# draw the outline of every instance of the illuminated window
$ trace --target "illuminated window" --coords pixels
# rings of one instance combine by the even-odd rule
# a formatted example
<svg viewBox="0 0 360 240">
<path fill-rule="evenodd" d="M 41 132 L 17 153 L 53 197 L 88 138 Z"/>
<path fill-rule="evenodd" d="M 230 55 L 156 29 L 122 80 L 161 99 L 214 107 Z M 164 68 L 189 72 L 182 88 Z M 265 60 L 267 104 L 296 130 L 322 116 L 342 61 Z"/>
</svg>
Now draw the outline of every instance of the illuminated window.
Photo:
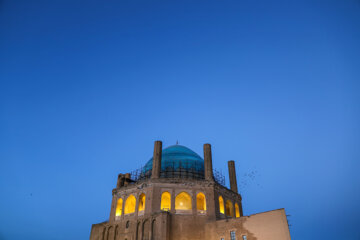
<svg viewBox="0 0 360 240">
<path fill-rule="evenodd" d="M 206 200 L 205 195 L 201 192 L 197 194 L 197 209 L 198 211 L 202 211 L 202 212 L 206 211 Z"/>
<path fill-rule="evenodd" d="M 219 196 L 219 212 L 223 214 L 224 214 L 224 202 L 222 196 Z"/>
<path fill-rule="evenodd" d="M 116 212 L 115 216 L 121 216 L 122 214 L 123 203 L 123 199 L 121 198 L 119 198 L 117 202 Z"/>
<path fill-rule="evenodd" d="M 125 207 L 124 214 L 130 214 L 135 212 L 136 200 L 136 198 L 132 195 L 131 195 L 126 199 L 125 203 Z"/>
<path fill-rule="evenodd" d="M 168 192 L 163 192 L 161 196 L 161 210 L 166 211 L 170 211 L 171 209 L 171 194 Z"/>
<path fill-rule="evenodd" d="M 141 212 L 139 211 L 144 211 L 145 209 L 145 202 L 146 198 L 145 194 L 142 193 L 139 198 L 139 199 L 138 211 Z"/>
<path fill-rule="evenodd" d="M 229 200 L 226 201 L 226 207 L 225 205 L 226 211 L 226 215 L 232 217 L 234 216 L 234 211 L 232 202 Z"/>
<path fill-rule="evenodd" d="M 175 201 L 175 209 L 178 210 L 191 210 L 192 208 L 192 204 L 191 197 L 188 193 L 184 192 L 182 192 L 176 196 Z"/>
<path fill-rule="evenodd" d="M 230 239 L 232 240 L 236 240 L 236 238 L 235 231 L 230 231 Z"/>
<path fill-rule="evenodd" d="M 236 203 L 235 204 L 235 216 L 236 218 L 240 217 L 239 205 Z"/>
</svg>

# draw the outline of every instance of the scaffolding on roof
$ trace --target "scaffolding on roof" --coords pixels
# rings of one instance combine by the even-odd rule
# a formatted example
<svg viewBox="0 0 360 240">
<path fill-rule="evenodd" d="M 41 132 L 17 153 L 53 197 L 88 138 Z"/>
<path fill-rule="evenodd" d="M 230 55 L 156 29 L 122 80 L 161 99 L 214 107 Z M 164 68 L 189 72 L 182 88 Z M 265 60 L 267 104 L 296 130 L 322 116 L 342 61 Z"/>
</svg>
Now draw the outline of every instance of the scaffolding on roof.
<svg viewBox="0 0 360 240">
<path fill-rule="evenodd" d="M 161 167 L 160 178 L 177 178 L 194 179 L 198 179 L 202 180 L 204 177 L 203 165 L 196 163 L 182 163 L 180 164 L 167 164 Z M 144 167 L 142 167 L 130 172 L 131 176 L 131 180 L 135 182 L 151 178 L 152 171 L 150 170 L 145 171 Z M 214 168 L 213 173 L 214 179 L 219 185 L 225 186 L 225 178 L 223 174 Z"/>
</svg>

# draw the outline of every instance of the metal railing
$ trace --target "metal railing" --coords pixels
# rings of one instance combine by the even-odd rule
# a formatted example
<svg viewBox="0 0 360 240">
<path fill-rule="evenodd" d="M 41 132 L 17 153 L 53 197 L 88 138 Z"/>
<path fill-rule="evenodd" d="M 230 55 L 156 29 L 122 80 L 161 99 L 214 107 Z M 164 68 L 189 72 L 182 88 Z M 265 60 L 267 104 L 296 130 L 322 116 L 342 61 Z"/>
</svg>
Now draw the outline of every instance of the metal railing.
<svg viewBox="0 0 360 240">
<path fill-rule="evenodd" d="M 174 178 L 197 179 L 204 179 L 204 171 L 202 166 L 197 166 L 193 164 L 191 166 L 184 164 L 181 165 L 183 166 L 176 165 L 178 166 L 165 166 L 165 170 L 163 167 L 161 170 L 160 174 L 160 178 Z M 152 173 L 151 169 L 146 171 L 143 167 L 142 167 L 130 172 L 131 176 L 131 180 L 135 182 L 143 180 L 148 179 L 150 178 Z M 218 183 L 223 186 L 225 186 L 225 176 L 219 171 L 213 168 L 213 172 L 214 180 Z"/>
<path fill-rule="evenodd" d="M 219 171 L 215 169 L 213 169 L 213 172 L 214 180 L 221 185 L 225 187 L 226 187 L 225 176 Z"/>
</svg>

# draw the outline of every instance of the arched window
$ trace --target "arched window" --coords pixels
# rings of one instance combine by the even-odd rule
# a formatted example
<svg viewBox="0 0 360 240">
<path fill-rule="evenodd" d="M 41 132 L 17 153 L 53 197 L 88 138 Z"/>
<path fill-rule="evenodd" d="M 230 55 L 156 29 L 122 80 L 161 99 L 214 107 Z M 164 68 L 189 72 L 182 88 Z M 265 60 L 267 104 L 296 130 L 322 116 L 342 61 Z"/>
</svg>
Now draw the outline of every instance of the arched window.
<svg viewBox="0 0 360 240">
<path fill-rule="evenodd" d="M 116 212 L 115 216 L 121 216 L 122 214 L 123 203 L 123 199 L 121 198 L 119 198 L 117 202 Z"/>
<path fill-rule="evenodd" d="M 161 210 L 166 211 L 170 211 L 171 209 L 171 194 L 168 192 L 163 192 L 161 196 Z"/>
<path fill-rule="evenodd" d="M 240 217 L 239 205 L 236 203 L 235 204 L 235 216 L 236 218 Z"/>
<path fill-rule="evenodd" d="M 140 238 L 141 233 L 141 229 L 140 222 L 137 223 L 136 232 L 136 236 L 135 240 L 139 240 Z"/>
<path fill-rule="evenodd" d="M 222 214 L 226 213 L 224 211 L 224 201 L 222 197 L 223 196 L 219 196 L 219 212 Z"/>
<path fill-rule="evenodd" d="M 134 195 L 131 195 L 126 199 L 125 204 L 124 214 L 130 214 L 135 212 L 136 201 L 136 197 L 135 199 Z"/>
<path fill-rule="evenodd" d="M 139 198 L 138 211 L 140 212 L 145 210 L 145 205 L 146 197 L 144 193 L 142 193 Z"/>
<path fill-rule="evenodd" d="M 152 223 L 152 227 L 151 225 L 152 229 L 151 233 L 152 237 L 151 235 L 151 240 L 155 240 L 158 239 L 158 235 L 156 229 L 157 228 L 156 224 L 156 220 L 153 220 Z"/>
<path fill-rule="evenodd" d="M 197 210 L 201 212 L 205 212 L 206 210 L 206 200 L 205 196 L 201 191 L 199 194 L 198 192 L 196 199 L 197 199 L 196 203 L 197 201 Z"/>
<path fill-rule="evenodd" d="M 188 193 L 184 192 L 182 192 L 178 194 L 175 199 L 175 209 L 178 210 L 192 210 L 192 204 L 191 197 Z"/>
<path fill-rule="evenodd" d="M 226 216 L 234 217 L 232 216 L 234 216 L 234 211 L 232 202 L 229 200 L 227 200 L 225 205 L 226 211 Z"/>
<path fill-rule="evenodd" d="M 149 235 L 150 231 L 150 222 L 149 220 L 145 220 L 143 223 L 142 232 L 142 240 L 149 240 L 150 234 Z"/>
<path fill-rule="evenodd" d="M 108 229 L 107 239 L 114 239 L 115 235 L 114 234 L 114 227 L 110 226 Z"/>
</svg>

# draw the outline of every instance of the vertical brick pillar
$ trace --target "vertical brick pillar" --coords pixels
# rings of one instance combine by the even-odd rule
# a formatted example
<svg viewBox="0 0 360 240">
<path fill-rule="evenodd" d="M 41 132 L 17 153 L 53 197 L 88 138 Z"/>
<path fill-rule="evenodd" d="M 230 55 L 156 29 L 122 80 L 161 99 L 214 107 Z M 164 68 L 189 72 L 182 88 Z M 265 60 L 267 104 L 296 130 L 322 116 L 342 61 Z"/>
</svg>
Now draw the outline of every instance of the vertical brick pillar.
<svg viewBox="0 0 360 240">
<path fill-rule="evenodd" d="M 213 175 L 212 161 L 211 146 L 210 144 L 204 144 L 203 149 L 204 147 L 204 170 L 205 180 L 214 180 Z"/>
<path fill-rule="evenodd" d="M 162 148 L 162 142 L 160 141 L 155 141 L 154 146 L 153 160 L 152 173 L 151 178 L 155 179 L 160 177 L 161 167 Z"/>
<path fill-rule="evenodd" d="M 229 178 L 230 180 L 230 188 L 232 191 L 237 193 L 238 191 L 236 176 L 235 166 L 235 162 L 232 160 L 230 161 L 228 161 Z"/>
<path fill-rule="evenodd" d="M 115 221 L 115 215 L 117 202 L 117 198 L 116 194 L 113 193 L 111 207 L 110 213 L 109 222 L 111 222 Z"/>
</svg>

